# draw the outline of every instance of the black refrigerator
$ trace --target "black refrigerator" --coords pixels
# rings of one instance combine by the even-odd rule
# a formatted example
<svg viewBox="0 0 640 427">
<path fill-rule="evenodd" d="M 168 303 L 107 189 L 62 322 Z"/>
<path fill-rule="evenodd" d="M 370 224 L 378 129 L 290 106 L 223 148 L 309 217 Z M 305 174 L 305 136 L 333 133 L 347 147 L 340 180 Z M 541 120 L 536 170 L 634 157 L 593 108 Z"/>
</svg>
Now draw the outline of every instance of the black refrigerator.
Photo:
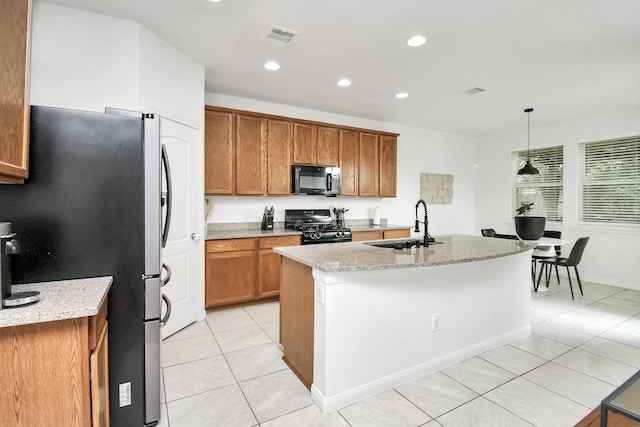
<svg viewBox="0 0 640 427">
<path fill-rule="evenodd" d="M 170 303 L 161 293 L 161 285 L 169 279 L 161 277 L 161 270 L 169 268 L 161 264 L 160 251 L 168 235 L 170 212 L 170 174 L 166 152 L 160 144 L 160 118 L 156 115 L 107 108 L 104 113 L 77 111 L 58 108 L 31 106 L 29 176 L 23 185 L 0 185 L 0 221 L 10 221 L 23 251 L 12 257 L 12 279 L 15 284 L 104 276 L 114 276 L 108 299 L 109 345 L 109 396 L 111 425 L 120 427 L 156 425 L 160 417 L 160 325 L 169 317 Z M 165 318 L 161 319 L 162 300 L 166 301 Z"/>
</svg>

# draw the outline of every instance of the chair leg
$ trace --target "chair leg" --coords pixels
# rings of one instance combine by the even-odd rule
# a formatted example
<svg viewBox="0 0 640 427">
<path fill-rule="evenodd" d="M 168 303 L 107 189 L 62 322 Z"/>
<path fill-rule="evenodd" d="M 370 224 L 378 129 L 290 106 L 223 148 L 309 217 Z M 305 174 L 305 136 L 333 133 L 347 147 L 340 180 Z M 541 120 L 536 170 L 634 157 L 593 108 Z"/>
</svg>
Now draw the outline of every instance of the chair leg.
<svg viewBox="0 0 640 427">
<path fill-rule="evenodd" d="M 575 299 L 574 296 L 572 285 L 570 274 L 570 272 L 569 267 L 565 267 L 567 268 L 567 271 L 569 282 L 572 298 L 573 299 Z"/>
<path fill-rule="evenodd" d="M 578 271 L 577 266 L 574 266 L 575 271 L 579 287 L 581 295 L 585 295 L 583 293 L 581 282 L 581 280 Z"/>
<path fill-rule="evenodd" d="M 555 268 L 557 280 L 558 286 L 560 283 L 558 270 L 558 266 L 556 265 L 554 266 Z"/>
<path fill-rule="evenodd" d="M 540 281 L 544 270 L 544 266 L 541 266 L 539 270 L 537 281 L 534 285 L 534 291 L 537 292 L 539 287 Z"/>
</svg>

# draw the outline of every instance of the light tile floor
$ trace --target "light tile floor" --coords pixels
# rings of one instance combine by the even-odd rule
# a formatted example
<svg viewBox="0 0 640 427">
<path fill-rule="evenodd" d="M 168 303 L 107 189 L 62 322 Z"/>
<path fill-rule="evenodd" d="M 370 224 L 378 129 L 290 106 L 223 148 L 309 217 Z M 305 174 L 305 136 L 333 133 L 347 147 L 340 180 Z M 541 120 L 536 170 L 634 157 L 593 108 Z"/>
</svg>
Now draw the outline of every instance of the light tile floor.
<svg viewBox="0 0 640 427">
<path fill-rule="evenodd" d="M 583 283 L 585 295 L 571 299 L 565 278 L 560 285 L 551 283 L 549 290 L 531 294 L 531 335 L 415 380 L 327 415 L 322 415 L 313 403 L 307 390 L 281 360 L 282 350 L 278 343 L 279 303 L 269 303 L 209 313 L 204 321 L 191 325 L 163 342 L 161 349 L 162 379 L 162 427 L 263 427 L 422 426 L 572 426 L 597 406 L 601 400 L 640 368 L 640 292 L 587 282 Z"/>
</svg>

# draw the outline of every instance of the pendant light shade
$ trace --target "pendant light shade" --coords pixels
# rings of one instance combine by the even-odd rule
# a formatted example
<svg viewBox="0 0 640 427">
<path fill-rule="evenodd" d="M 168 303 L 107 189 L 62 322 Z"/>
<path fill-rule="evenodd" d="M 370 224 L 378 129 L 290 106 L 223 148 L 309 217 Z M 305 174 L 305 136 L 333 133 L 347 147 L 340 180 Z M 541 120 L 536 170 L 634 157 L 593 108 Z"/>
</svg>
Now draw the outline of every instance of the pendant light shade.
<svg viewBox="0 0 640 427">
<path fill-rule="evenodd" d="M 539 170 L 534 167 L 531 163 L 529 150 L 530 134 L 530 114 L 533 110 L 533 108 L 528 108 L 523 111 L 527 114 L 528 119 L 527 120 L 528 124 L 527 131 L 527 160 L 525 166 L 519 170 L 518 169 L 517 175 L 532 175 L 539 174 Z"/>
</svg>

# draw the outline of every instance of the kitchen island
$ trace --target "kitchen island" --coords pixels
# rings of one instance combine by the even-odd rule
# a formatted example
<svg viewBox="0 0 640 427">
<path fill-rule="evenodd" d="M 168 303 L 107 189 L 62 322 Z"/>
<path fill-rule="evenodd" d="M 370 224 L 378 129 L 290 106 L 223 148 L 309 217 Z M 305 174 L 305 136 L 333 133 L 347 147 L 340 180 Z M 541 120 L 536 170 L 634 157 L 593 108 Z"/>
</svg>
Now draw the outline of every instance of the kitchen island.
<svg viewBox="0 0 640 427">
<path fill-rule="evenodd" d="M 437 237 L 438 245 L 400 250 L 377 247 L 357 242 L 274 248 L 282 257 L 280 307 L 280 340 L 284 348 L 284 360 L 311 391 L 312 398 L 324 412 L 332 411 L 513 340 L 530 334 L 529 306 L 531 254 L 533 247 L 524 242 L 471 236 L 453 235 Z"/>
</svg>

